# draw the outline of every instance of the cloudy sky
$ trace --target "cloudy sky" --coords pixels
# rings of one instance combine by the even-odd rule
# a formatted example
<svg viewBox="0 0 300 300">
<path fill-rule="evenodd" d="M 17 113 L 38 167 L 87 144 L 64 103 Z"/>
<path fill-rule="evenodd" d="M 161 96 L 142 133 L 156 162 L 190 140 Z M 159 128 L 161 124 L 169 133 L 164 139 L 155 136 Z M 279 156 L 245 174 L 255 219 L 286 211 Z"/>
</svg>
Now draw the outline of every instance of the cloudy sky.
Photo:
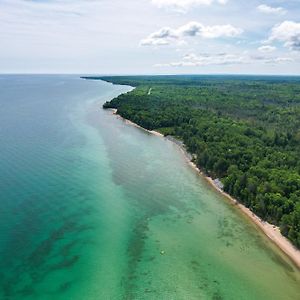
<svg viewBox="0 0 300 300">
<path fill-rule="evenodd" d="M 0 0 L 0 73 L 48 73 L 123 74 L 169 74 L 192 73 L 204 74 L 211 73 L 274 74 L 300 74 L 300 0 L 125 0 Z"/>
</svg>

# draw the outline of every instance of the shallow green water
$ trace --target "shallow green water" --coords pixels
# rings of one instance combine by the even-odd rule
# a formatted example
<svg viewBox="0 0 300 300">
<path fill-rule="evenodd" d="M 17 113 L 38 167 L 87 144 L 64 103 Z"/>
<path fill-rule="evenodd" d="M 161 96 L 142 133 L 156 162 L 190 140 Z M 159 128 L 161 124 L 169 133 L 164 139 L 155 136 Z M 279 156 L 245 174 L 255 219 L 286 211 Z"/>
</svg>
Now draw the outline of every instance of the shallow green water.
<svg viewBox="0 0 300 300">
<path fill-rule="evenodd" d="M 177 146 L 166 140 L 146 133 L 140 129 L 127 125 L 109 112 L 101 110 L 101 103 L 129 89 L 97 81 L 85 81 L 73 76 L 0 76 L 0 255 L 0 299 L 300 299 L 300 272 L 233 207 L 207 185 L 189 166 Z"/>
</svg>

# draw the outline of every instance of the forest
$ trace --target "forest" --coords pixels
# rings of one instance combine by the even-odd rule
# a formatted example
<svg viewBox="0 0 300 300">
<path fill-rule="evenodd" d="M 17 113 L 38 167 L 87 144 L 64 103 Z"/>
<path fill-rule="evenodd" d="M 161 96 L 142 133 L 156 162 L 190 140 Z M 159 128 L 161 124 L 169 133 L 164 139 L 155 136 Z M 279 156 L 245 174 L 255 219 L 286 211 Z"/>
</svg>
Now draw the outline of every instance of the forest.
<svg viewBox="0 0 300 300">
<path fill-rule="evenodd" d="M 121 116 L 134 122 L 147 129 L 159 131 L 165 135 L 171 135 L 183 141 L 198 167 L 209 176 L 220 179 L 224 186 L 224 190 L 264 220 L 280 227 L 281 233 L 300 249 L 300 83 L 300 77 L 260 76 L 136 76 L 92 77 L 116 84 L 122 84 L 137 87 L 132 91 L 103 104 L 103 108 L 115 108 Z"/>
</svg>

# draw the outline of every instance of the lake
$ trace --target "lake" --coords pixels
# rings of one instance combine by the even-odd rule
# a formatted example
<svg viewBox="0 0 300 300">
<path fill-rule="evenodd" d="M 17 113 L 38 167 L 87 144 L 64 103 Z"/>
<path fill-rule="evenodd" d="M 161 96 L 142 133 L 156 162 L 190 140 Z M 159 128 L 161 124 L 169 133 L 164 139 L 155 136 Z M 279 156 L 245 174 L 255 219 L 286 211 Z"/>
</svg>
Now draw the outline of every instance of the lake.
<svg viewBox="0 0 300 300">
<path fill-rule="evenodd" d="M 0 75 L 0 295 L 0 299 L 81 299 L 248 299 L 300 299 L 300 271 L 251 223 L 231 204 L 208 185 L 206 181 L 190 167 L 180 149 L 170 141 L 129 125 L 109 111 L 102 110 L 102 103 L 130 90 L 130 87 L 113 85 L 105 82 L 84 80 L 75 75 Z"/>
</svg>

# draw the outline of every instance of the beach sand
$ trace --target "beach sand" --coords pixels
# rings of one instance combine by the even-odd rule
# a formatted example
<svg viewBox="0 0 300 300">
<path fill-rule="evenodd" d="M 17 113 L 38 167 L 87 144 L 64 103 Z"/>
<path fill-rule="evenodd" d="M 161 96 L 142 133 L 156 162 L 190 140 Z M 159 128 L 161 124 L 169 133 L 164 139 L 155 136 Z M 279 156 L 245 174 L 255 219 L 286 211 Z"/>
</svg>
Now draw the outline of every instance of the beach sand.
<svg viewBox="0 0 300 300">
<path fill-rule="evenodd" d="M 206 179 L 209 184 L 225 197 L 229 200 L 253 222 L 255 223 L 260 230 L 290 258 L 300 270 L 300 251 L 285 237 L 281 233 L 279 227 L 276 226 L 264 221 L 256 215 L 248 208 L 239 202 L 220 188 L 211 177 L 206 176 L 193 162 L 189 161 L 190 165 Z"/>
<path fill-rule="evenodd" d="M 148 130 L 137 124 L 129 120 L 124 118 L 117 114 L 117 109 L 108 109 L 111 110 L 113 114 L 117 116 L 119 118 L 123 120 L 126 124 L 142 129 L 142 130 L 154 135 L 161 137 L 164 137 L 164 135 L 156 131 L 150 130 Z"/>
</svg>

